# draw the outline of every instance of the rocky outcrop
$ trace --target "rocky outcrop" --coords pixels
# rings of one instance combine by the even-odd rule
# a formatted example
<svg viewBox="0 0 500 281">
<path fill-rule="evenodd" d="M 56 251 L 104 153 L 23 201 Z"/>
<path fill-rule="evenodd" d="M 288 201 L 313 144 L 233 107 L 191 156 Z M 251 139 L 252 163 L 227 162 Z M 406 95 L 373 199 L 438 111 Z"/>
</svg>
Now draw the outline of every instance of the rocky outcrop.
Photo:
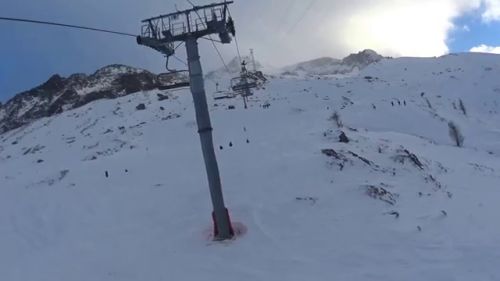
<svg viewBox="0 0 500 281">
<path fill-rule="evenodd" d="M 342 75 L 349 74 L 362 69 L 371 64 L 378 62 L 385 58 L 372 50 L 364 50 L 358 53 L 350 55 L 341 60 L 328 57 L 325 57 L 303 62 L 283 68 L 282 73 L 284 75 L 292 76 L 317 75 Z"/>
<path fill-rule="evenodd" d="M 372 50 L 366 49 L 356 54 L 352 54 L 343 59 L 342 62 L 343 64 L 348 65 L 355 67 L 357 67 L 360 69 L 364 68 L 373 63 L 379 62 L 381 60 L 385 58 Z"/>
<path fill-rule="evenodd" d="M 46 82 L 39 86 L 28 91 L 18 94 L 0 107 L 0 134 L 32 122 L 38 119 L 55 115 L 71 109 L 77 108 L 96 100 L 105 99 L 111 99 L 137 92 L 150 90 L 158 88 L 160 84 L 156 74 L 144 70 L 122 65 L 111 65 L 100 69 L 92 75 L 80 74 L 74 74 L 66 78 L 56 74 L 49 78 Z"/>
</svg>

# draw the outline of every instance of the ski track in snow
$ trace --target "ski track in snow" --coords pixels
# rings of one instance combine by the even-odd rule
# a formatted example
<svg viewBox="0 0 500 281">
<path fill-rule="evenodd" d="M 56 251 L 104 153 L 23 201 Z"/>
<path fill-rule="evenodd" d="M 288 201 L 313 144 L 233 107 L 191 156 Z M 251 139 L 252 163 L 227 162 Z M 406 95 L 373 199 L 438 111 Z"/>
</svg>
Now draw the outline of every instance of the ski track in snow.
<svg viewBox="0 0 500 281">
<path fill-rule="evenodd" d="M 339 78 L 328 76 L 275 77 L 252 97 L 246 111 L 239 99 L 214 101 L 210 96 L 214 89 L 208 91 L 216 147 L 226 201 L 234 221 L 241 222 L 248 231 L 235 240 L 218 243 L 209 240 L 211 206 L 190 93 L 186 90 L 170 92 L 168 100 L 157 101 L 157 91 L 139 93 L 113 100 L 101 100 L 51 118 L 45 118 L 0 136 L 0 277 L 8 281 L 45 280 L 368 280 L 426 280 L 441 281 L 500 280 L 500 226 L 496 223 L 500 193 L 500 116 L 498 112 L 500 82 L 500 56 L 468 54 L 429 59 L 400 58 L 373 64 L 355 76 Z M 448 121 L 456 122 L 465 137 L 464 148 L 454 147 L 449 135 Z M 331 118 L 337 111 L 344 126 L 340 129 Z M 341 130 L 349 137 L 349 143 L 338 142 Z M 457 108 L 460 99 L 465 104 L 467 115 Z M 147 110 L 137 111 L 136 105 L 144 103 Z"/>
</svg>

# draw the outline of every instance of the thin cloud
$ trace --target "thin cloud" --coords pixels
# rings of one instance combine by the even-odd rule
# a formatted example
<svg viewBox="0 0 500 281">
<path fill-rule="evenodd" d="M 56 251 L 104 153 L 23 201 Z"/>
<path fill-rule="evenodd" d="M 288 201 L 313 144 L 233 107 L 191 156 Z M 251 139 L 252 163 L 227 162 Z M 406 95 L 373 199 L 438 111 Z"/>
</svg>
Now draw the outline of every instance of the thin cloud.
<svg viewBox="0 0 500 281">
<path fill-rule="evenodd" d="M 482 16 L 484 21 L 487 22 L 496 21 L 500 19 L 500 0 L 484 0 L 485 10 L 485 11 Z"/>
<path fill-rule="evenodd" d="M 479 45 L 470 49 L 470 52 L 485 53 L 487 53 L 500 54 L 500 46 L 490 46 L 483 44 Z"/>
</svg>

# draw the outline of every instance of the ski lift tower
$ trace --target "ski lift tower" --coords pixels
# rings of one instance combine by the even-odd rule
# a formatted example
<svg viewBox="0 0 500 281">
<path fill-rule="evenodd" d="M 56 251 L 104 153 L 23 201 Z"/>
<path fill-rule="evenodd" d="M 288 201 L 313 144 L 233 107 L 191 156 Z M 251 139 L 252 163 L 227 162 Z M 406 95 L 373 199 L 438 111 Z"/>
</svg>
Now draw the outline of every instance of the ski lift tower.
<svg viewBox="0 0 500 281">
<path fill-rule="evenodd" d="M 254 54 L 254 49 L 250 49 L 251 59 L 252 59 L 253 71 L 255 73 L 257 72 L 257 68 Z"/>
<path fill-rule="evenodd" d="M 246 67 L 246 63 L 244 60 L 241 65 L 241 69 L 240 76 L 231 79 L 231 87 L 234 92 L 241 95 L 243 98 L 244 104 L 244 108 L 246 109 L 248 108 L 247 103 L 248 96 L 249 97 L 253 95 L 252 91 L 250 90 L 257 87 L 257 82 L 254 78 L 250 76 Z"/>
<path fill-rule="evenodd" d="M 197 124 L 207 173 L 213 210 L 212 216 L 214 223 L 214 239 L 219 240 L 231 239 L 234 235 L 230 220 L 228 211 L 225 206 L 223 196 L 219 171 L 213 144 L 212 129 L 207 101 L 197 39 L 217 33 L 222 44 L 227 44 L 231 42 L 231 35 L 235 36 L 234 22 L 228 14 L 228 5 L 234 1 L 224 1 L 224 2 L 201 6 L 193 6 L 193 8 L 144 20 L 140 36 L 137 37 L 137 43 L 151 48 L 169 57 L 175 54 L 174 43 L 179 42 L 185 43 L 187 52 L 190 82 L 190 86 L 195 106 Z"/>
</svg>

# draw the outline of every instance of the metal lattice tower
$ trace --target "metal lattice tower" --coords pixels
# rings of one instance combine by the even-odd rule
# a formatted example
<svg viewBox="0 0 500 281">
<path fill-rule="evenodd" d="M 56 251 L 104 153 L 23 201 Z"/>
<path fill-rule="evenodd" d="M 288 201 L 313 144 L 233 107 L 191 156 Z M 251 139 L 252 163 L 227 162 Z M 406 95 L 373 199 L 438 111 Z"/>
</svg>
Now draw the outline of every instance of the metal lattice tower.
<svg viewBox="0 0 500 281">
<path fill-rule="evenodd" d="M 200 38 L 214 34 L 218 35 L 221 43 L 226 44 L 231 43 L 231 35 L 235 35 L 234 21 L 228 14 L 228 5 L 234 1 L 223 1 L 225 2 L 201 6 L 195 6 L 191 9 L 186 10 L 147 19 L 143 21 L 141 36 L 137 36 L 137 43 L 151 48 L 169 57 L 175 54 L 174 43 L 179 42 L 184 42 L 186 46 L 188 61 L 190 81 L 190 86 L 194 102 L 199 133 L 209 184 L 211 199 L 213 206 L 214 236 L 215 240 L 225 240 L 234 237 L 234 232 L 230 220 L 228 211 L 224 203 L 220 175 L 213 144 L 212 129 L 205 90 L 204 82 L 197 41 Z"/>
</svg>

